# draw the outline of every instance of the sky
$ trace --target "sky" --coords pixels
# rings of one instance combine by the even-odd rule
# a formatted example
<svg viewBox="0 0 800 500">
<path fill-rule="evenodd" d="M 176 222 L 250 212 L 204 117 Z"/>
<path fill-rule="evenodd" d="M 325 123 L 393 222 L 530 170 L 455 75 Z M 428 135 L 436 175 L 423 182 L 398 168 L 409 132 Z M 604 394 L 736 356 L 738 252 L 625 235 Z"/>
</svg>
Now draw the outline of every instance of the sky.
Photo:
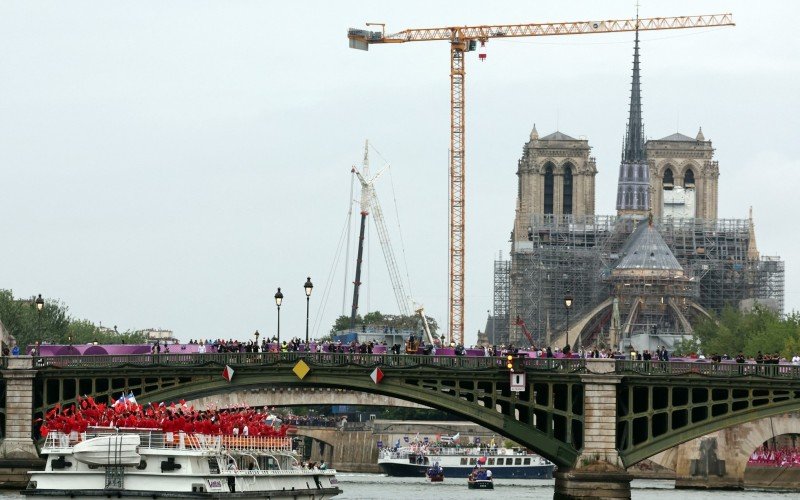
<svg viewBox="0 0 800 500">
<path fill-rule="evenodd" d="M 354 268 L 358 206 L 351 227 L 348 274 L 344 274 L 352 166 L 361 164 L 365 139 L 370 139 L 372 169 L 391 165 L 376 184 L 401 272 L 413 297 L 441 325 L 447 325 L 448 260 L 449 47 L 445 41 L 374 46 L 367 52 L 348 49 L 346 28 L 386 22 L 387 33 L 419 27 L 619 19 L 635 16 L 635 1 L 478 2 L 385 1 L 148 1 L 132 2 L 4 0 L 0 5 L 0 286 L 23 298 L 38 294 L 65 302 L 71 315 L 122 329 L 169 328 L 182 340 L 223 337 L 248 340 L 255 330 L 274 336 L 277 327 L 276 288 L 282 287 L 281 338 L 305 335 L 306 306 L 303 285 L 310 276 L 315 286 L 309 302 L 311 338 L 326 335 L 337 315 L 349 314 Z M 796 140 L 799 122 L 800 40 L 795 35 L 800 6 L 793 2 L 641 1 L 641 17 L 734 13 L 735 27 L 641 33 L 642 94 L 646 136 L 657 139 L 678 131 L 693 137 L 701 125 L 719 163 L 719 216 L 745 219 L 752 205 L 761 255 L 780 255 L 786 262 L 786 312 L 800 308 L 800 240 L 795 229 L 800 206 Z M 632 33 L 488 41 L 485 62 L 471 52 L 466 62 L 466 342 L 474 343 L 492 305 L 493 260 L 508 253 L 516 199 L 516 164 L 534 122 L 541 136 L 556 131 L 588 139 L 597 163 L 596 214 L 613 214 L 618 168 L 628 109 L 633 45 Z M 398 311 L 374 226 L 368 233 L 360 311 Z"/>
</svg>

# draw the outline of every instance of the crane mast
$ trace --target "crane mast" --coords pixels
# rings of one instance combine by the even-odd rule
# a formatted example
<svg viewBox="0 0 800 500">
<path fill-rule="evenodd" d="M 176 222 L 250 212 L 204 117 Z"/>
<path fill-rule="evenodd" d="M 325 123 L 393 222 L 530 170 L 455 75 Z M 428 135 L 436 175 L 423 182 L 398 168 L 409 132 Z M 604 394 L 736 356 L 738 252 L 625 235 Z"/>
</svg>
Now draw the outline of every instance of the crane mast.
<svg viewBox="0 0 800 500">
<path fill-rule="evenodd" d="M 458 26 L 404 30 L 394 34 L 386 35 L 383 28 L 381 32 L 352 28 L 348 30 L 349 47 L 365 51 L 373 44 L 387 44 L 423 41 L 450 41 L 450 91 L 451 109 L 450 132 L 450 175 L 449 198 L 450 203 L 449 230 L 450 255 L 449 318 L 449 334 L 451 340 L 463 344 L 464 336 L 465 203 L 465 67 L 464 54 L 475 49 L 478 43 L 498 38 L 569 35 L 618 32 L 693 28 L 734 25 L 731 14 L 626 19 L 618 20 L 464 26 Z"/>
</svg>

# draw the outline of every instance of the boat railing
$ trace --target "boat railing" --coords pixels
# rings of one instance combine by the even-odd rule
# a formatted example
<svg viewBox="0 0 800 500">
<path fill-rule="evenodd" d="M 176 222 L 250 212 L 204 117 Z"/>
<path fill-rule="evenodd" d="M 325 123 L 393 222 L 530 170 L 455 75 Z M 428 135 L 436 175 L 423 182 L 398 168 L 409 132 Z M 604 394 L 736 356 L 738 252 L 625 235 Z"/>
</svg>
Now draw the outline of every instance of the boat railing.
<svg viewBox="0 0 800 500">
<path fill-rule="evenodd" d="M 407 458 L 409 454 L 419 454 L 429 456 L 525 456 L 530 455 L 525 450 L 518 448 L 491 447 L 487 448 L 473 447 L 447 447 L 429 446 L 415 449 L 411 448 L 403 448 L 395 450 L 391 449 L 386 449 L 381 452 L 381 457 L 385 458 L 398 459 Z"/>
<path fill-rule="evenodd" d="M 46 437 L 43 448 L 70 448 L 79 442 L 98 437 L 120 434 L 134 434 L 140 437 L 140 449 L 159 449 L 221 452 L 222 450 L 244 453 L 284 453 L 292 451 L 292 438 L 273 436 L 234 436 L 212 435 L 178 432 L 165 432 L 161 430 L 134 428 L 121 429 L 100 427 L 91 427 L 82 433 L 75 432 L 68 434 L 57 431 L 50 431 Z"/>
</svg>

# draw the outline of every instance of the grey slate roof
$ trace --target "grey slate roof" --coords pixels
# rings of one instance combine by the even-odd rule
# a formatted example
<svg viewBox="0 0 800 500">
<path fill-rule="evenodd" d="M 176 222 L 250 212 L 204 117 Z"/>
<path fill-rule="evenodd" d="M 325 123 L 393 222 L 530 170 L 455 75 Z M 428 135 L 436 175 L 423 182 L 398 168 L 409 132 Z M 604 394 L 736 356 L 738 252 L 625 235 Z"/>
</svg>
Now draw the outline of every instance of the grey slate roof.
<svg viewBox="0 0 800 500">
<path fill-rule="evenodd" d="M 683 273 L 683 269 L 659 233 L 654 227 L 643 221 L 639 226 L 629 237 L 621 251 L 622 259 L 615 265 L 615 270 L 673 271 Z"/>
<path fill-rule="evenodd" d="M 661 141 L 666 141 L 687 142 L 696 142 L 696 139 L 677 132 L 673 134 L 658 140 Z"/>
<path fill-rule="evenodd" d="M 541 137 L 540 140 L 563 140 L 576 141 L 578 140 L 559 131 L 550 134 L 544 137 Z"/>
</svg>

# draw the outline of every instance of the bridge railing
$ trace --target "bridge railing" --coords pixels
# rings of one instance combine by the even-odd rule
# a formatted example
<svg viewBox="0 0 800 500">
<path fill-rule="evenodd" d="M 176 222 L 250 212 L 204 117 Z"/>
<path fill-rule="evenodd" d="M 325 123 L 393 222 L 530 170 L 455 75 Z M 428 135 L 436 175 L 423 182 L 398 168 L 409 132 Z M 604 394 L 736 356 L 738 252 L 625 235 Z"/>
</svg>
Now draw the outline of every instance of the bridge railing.
<svg viewBox="0 0 800 500">
<path fill-rule="evenodd" d="M 776 378 L 787 378 L 796 379 L 800 378 L 800 366 L 785 364 L 741 363 L 688 362 L 639 361 L 617 360 L 615 372 L 620 373 L 635 373 L 645 375 L 670 375 L 699 374 L 727 378 L 745 376 L 754 376 Z"/>
<path fill-rule="evenodd" d="M 121 355 L 83 355 L 43 356 L 34 358 L 34 366 L 41 369 L 50 368 L 100 368 L 126 365 L 131 366 L 186 366 L 229 365 L 235 367 L 240 366 L 293 364 L 301 360 L 313 366 L 345 366 L 414 368 L 427 367 L 469 371 L 488 370 L 506 370 L 506 357 L 412 355 L 341 353 L 281 352 L 282 353 L 260 352 L 258 353 L 192 353 Z M 587 365 L 584 359 L 575 358 L 570 360 L 550 358 L 521 358 L 517 361 L 528 371 L 551 371 L 564 372 L 583 371 Z"/>
</svg>

